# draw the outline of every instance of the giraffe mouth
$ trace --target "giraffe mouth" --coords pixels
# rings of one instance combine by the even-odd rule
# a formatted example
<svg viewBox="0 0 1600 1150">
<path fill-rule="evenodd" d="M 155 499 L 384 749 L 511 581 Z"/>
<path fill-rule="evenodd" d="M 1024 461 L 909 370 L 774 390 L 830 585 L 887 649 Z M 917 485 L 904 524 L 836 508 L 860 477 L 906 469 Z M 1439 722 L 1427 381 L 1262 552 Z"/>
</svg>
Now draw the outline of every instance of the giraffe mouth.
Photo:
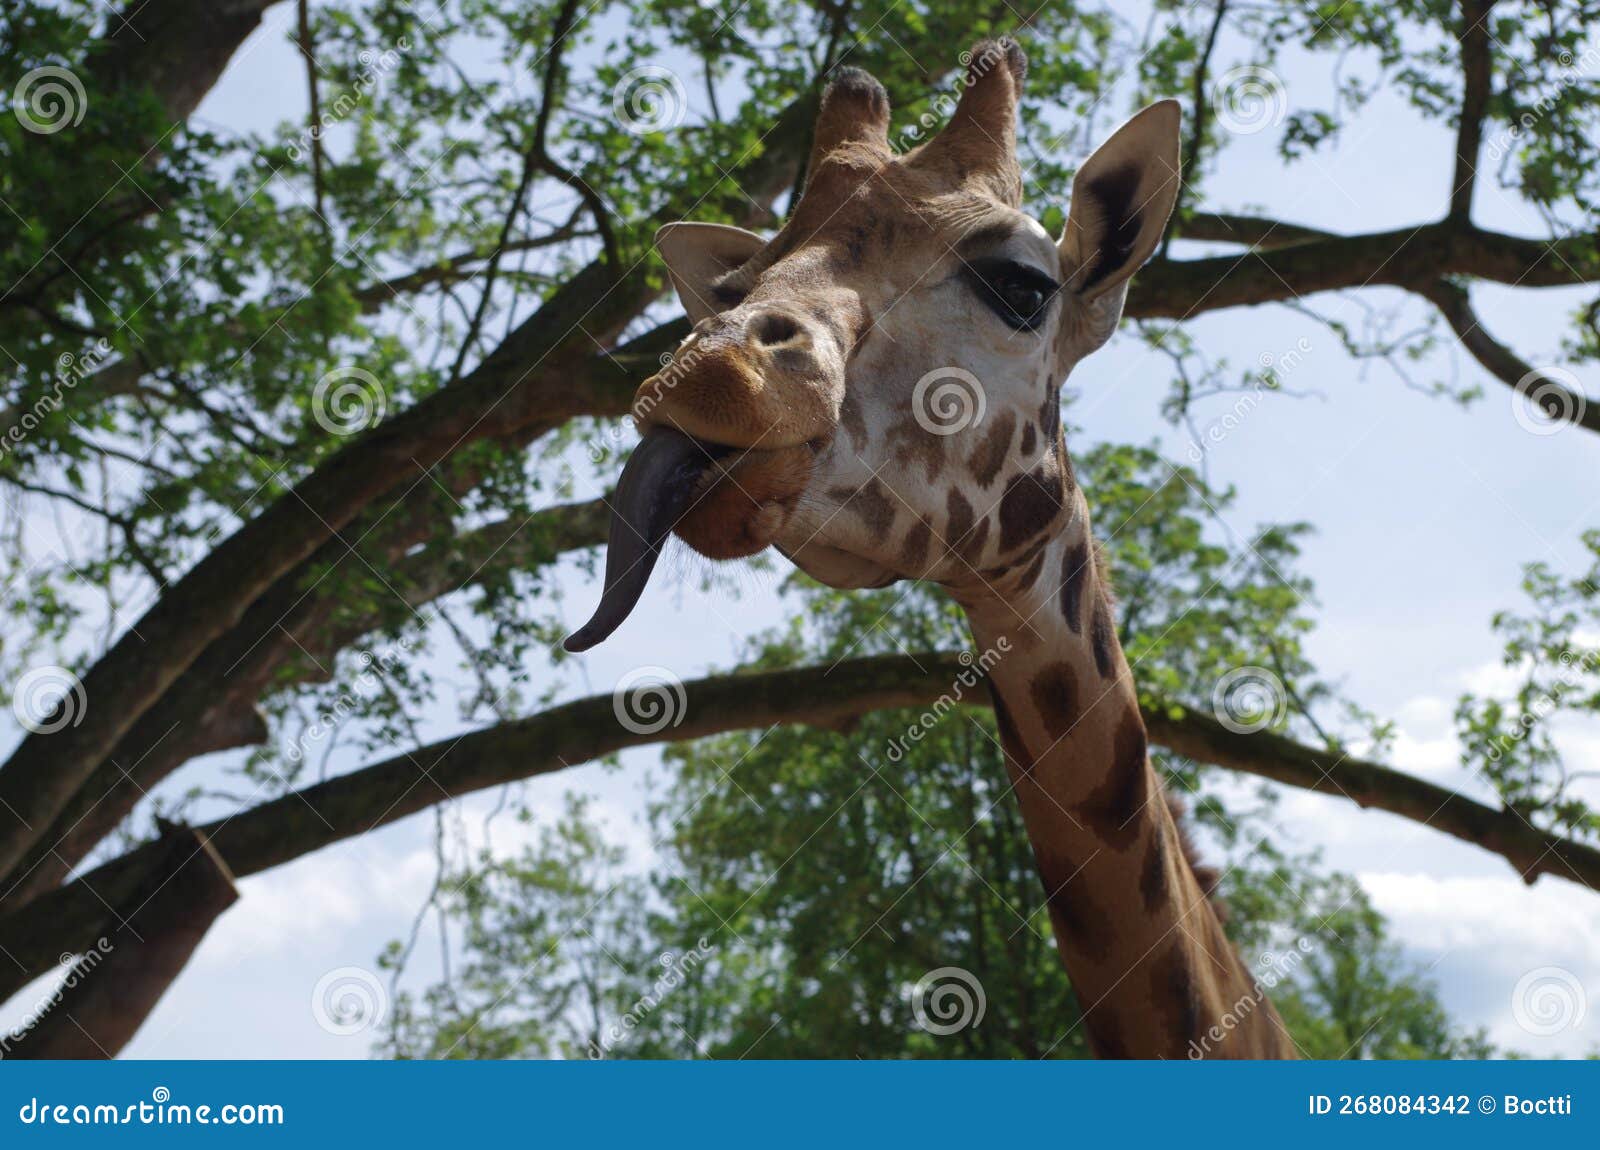
<svg viewBox="0 0 1600 1150">
<path fill-rule="evenodd" d="M 589 650 L 611 635 L 629 617 L 644 591 L 667 536 L 692 505 L 703 480 L 721 458 L 734 449 L 704 443 L 671 428 L 658 425 L 647 430 L 625 466 L 612 499 L 605 574 L 601 599 L 589 621 L 565 639 L 563 647 L 572 654 Z"/>
</svg>

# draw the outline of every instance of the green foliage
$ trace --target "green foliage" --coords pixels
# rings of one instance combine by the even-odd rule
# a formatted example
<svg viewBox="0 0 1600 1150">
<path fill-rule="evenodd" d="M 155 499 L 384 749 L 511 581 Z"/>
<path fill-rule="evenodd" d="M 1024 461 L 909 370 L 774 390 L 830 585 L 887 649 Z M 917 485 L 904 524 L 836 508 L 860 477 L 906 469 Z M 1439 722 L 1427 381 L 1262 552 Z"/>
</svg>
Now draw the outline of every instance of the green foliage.
<svg viewBox="0 0 1600 1150">
<path fill-rule="evenodd" d="M 1561 576 L 1543 561 L 1526 565 L 1522 587 L 1530 602 L 1526 615 L 1504 610 L 1494 617 L 1493 630 L 1504 640 L 1503 665 L 1516 672 L 1516 687 L 1509 698 L 1467 692 L 1459 698 L 1456 713 L 1463 763 L 1491 784 L 1502 802 L 1536 825 L 1592 839 L 1600 830 L 1600 816 L 1569 789 L 1577 777 L 1566 766 L 1556 741 L 1560 720 L 1593 722 L 1600 714 L 1600 532 L 1589 531 L 1583 543 L 1596 562 L 1585 572 L 1575 577 Z"/>
<path fill-rule="evenodd" d="M 935 723 L 915 711 L 875 711 L 842 732 L 789 728 L 726 735 L 670 748 L 668 781 L 649 812 L 656 859 L 644 881 L 588 878 L 596 831 L 571 817 L 512 868 L 491 861 L 441 908 L 465 930 L 466 971 L 425 991 L 426 1017 L 406 997 L 388 1050 L 419 1056 L 449 1048 L 468 1019 L 483 1031 L 482 1050 L 539 1055 L 582 1046 L 574 1029 L 619 1036 L 602 1053 L 620 1057 L 1076 1058 L 1089 1054 L 1076 1002 L 1056 954 L 1031 849 L 1012 796 L 990 711 L 960 683 Z M 1226 801 L 1190 763 L 1166 761 L 1169 788 L 1197 799 L 1199 822 L 1224 856 L 1231 931 L 1249 952 L 1292 957 L 1273 996 L 1286 1003 L 1288 1024 L 1307 1052 L 1326 1057 L 1481 1057 L 1488 1048 L 1450 1024 L 1430 984 L 1402 963 L 1356 884 L 1270 847 L 1271 800 Z M 1104 447 L 1085 454 L 1082 475 L 1093 480 L 1107 547 L 1132 594 L 1123 600 L 1123 634 L 1150 677 L 1166 686 L 1269 654 L 1274 640 L 1287 674 L 1305 678 L 1297 642 L 1308 625 L 1298 612 L 1310 587 L 1292 572 L 1295 530 L 1266 530 L 1254 537 L 1263 557 L 1216 541 L 1205 509 L 1227 501 L 1145 449 Z M 938 592 L 920 585 L 844 595 L 794 577 L 789 591 L 803 607 L 788 630 L 762 637 L 746 665 L 774 666 L 966 644 L 960 613 Z M 942 1021 L 930 996 L 949 967 L 975 976 L 984 1002 L 982 1021 L 945 1034 L 916 1020 Z M 1190 587 L 1200 578 L 1217 584 L 1217 604 L 1169 643 Z M 671 992 L 658 986 L 659 955 L 708 954 Z M 572 1001 L 575 973 L 589 964 L 596 931 L 614 961 Z M 580 903 L 590 909 L 560 938 L 547 925 Z M 524 991 L 520 976 L 548 987 Z"/>
</svg>

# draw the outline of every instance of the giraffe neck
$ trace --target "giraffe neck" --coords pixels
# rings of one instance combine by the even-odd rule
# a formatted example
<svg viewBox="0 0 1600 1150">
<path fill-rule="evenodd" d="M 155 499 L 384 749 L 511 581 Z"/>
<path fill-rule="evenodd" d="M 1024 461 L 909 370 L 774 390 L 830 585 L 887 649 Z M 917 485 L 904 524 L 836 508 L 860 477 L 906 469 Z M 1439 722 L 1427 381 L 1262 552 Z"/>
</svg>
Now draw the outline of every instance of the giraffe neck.
<svg viewBox="0 0 1600 1150">
<path fill-rule="evenodd" d="M 1148 760 L 1146 733 L 1130 671 L 1118 642 L 1109 597 L 1096 571 L 1087 513 L 1080 491 L 1071 492 L 1071 517 L 1018 562 L 952 592 L 966 609 L 979 650 L 998 654 L 989 680 L 1007 763 L 1036 859 L 1057 944 L 1081 1007 L 1090 1044 L 1100 1058 L 1293 1057 L 1295 1052 L 1278 1016 L 1238 957 L 1187 858 L 1181 833 Z"/>
</svg>

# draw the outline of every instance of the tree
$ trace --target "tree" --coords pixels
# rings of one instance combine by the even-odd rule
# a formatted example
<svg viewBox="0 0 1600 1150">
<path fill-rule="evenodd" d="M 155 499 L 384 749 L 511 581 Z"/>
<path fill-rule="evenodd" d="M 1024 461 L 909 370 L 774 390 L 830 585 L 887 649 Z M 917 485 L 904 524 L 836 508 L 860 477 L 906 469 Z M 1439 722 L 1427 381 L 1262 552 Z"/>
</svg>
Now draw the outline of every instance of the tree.
<svg viewBox="0 0 1600 1150">
<path fill-rule="evenodd" d="M 239 877 L 446 800 L 652 740 L 617 725 L 607 696 L 548 707 L 560 671 L 548 576 L 552 564 L 603 542 L 604 506 L 571 500 L 577 474 L 624 451 L 627 398 L 685 332 L 648 243 L 656 221 L 687 215 L 762 228 L 780 218 L 798 181 L 819 86 L 841 62 L 867 67 L 895 98 L 895 139 L 908 145 L 944 114 L 957 43 L 1019 28 L 1008 5 L 958 2 L 716 8 L 679 0 L 643 6 L 448 2 L 426 17 L 396 0 L 304 5 L 300 43 L 312 111 L 265 137 L 224 134 L 190 117 L 271 3 L 141 0 L 113 13 L 92 0 L 21 1 L 0 17 L 9 113 L 1 122 L 0 450 L 6 629 L 0 667 L 27 729 L 0 769 L 0 935 L 8 992 L 85 948 L 162 864 L 154 818 L 193 823 Z M 1132 28 L 1111 4 L 1048 5 L 1028 21 L 1030 204 L 1060 203 L 1070 177 L 1066 125 L 1096 130 L 1135 99 L 1187 92 L 1187 188 L 1168 248 L 1137 278 L 1127 313 L 1175 362 L 1166 416 L 1190 420 L 1219 389 L 1270 398 L 1283 384 L 1269 371 L 1235 381 L 1198 355 L 1182 323 L 1223 308 L 1271 304 L 1307 309 L 1321 293 L 1399 288 L 1440 321 L 1491 381 L 1518 389 L 1537 417 L 1600 431 L 1600 407 L 1563 371 L 1534 367 L 1479 321 L 1474 285 L 1583 286 L 1600 280 L 1593 143 L 1598 96 L 1584 78 L 1589 3 L 1179 5 L 1159 0 L 1151 22 Z M 1303 626 L 1272 579 L 1204 564 L 1216 548 L 1188 518 L 1120 559 L 1128 648 L 1164 668 L 1142 684 L 1155 741 L 1192 759 L 1388 808 L 1503 854 L 1522 874 L 1600 883 L 1593 814 L 1573 795 L 1551 744 L 1517 735 L 1552 675 L 1563 676 L 1562 707 L 1595 711 L 1600 667 L 1567 613 L 1592 608 L 1594 577 L 1529 570 L 1538 623 L 1501 622 L 1534 694 L 1461 704 L 1469 752 L 1506 797 L 1496 808 L 1383 767 L 1382 724 L 1339 705 L 1297 652 Z M 1448 206 L 1437 219 L 1370 235 L 1211 207 L 1201 196 L 1253 94 L 1284 105 L 1279 145 L 1287 161 L 1314 155 L 1354 124 L 1379 80 L 1453 133 Z M 794 723 L 813 729 L 940 699 L 960 672 L 958 634 L 928 633 L 924 657 L 864 657 L 834 672 L 762 661 L 689 686 L 684 738 Z M 1243 735 L 1212 719 L 1206 672 L 1263 666 L 1289 691 L 1268 730 Z M 480 686 L 463 710 L 463 737 L 423 745 L 415 715 L 441 692 L 422 655 L 456 656 Z M 1547 235 L 1506 235 L 1473 222 L 1473 189 L 1499 178 L 1547 221 Z M 1282 76 L 1352 54 L 1364 63 L 1326 108 L 1288 104 Z M 1207 569 L 1236 580 L 1240 624 L 1169 610 Z M 1588 363 L 1600 353 L 1595 303 L 1573 316 L 1563 358 Z M 1404 364 L 1432 335 L 1395 347 L 1334 326 L 1352 352 Z M 245 794 L 196 784 L 195 760 L 223 750 Z M 1119 468 L 1147 475 L 1155 460 L 1125 448 L 1093 496 L 1114 504 Z M 365 747 L 379 762 L 323 779 L 334 743 Z M 1292 529 L 1254 540 L 1258 557 L 1292 546 Z"/>
</svg>

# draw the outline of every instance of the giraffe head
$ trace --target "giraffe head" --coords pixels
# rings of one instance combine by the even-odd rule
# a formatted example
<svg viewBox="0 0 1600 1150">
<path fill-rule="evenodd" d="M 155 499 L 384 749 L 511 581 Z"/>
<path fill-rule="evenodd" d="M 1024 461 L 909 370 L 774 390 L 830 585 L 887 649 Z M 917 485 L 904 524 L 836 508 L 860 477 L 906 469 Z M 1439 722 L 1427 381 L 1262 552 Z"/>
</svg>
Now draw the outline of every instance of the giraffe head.
<svg viewBox="0 0 1600 1150">
<path fill-rule="evenodd" d="M 1135 115 L 1085 162 L 1075 177 L 1065 231 L 1058 240 L 1020 209 L 1024 174 L 1016 154 L 1016 121 L 1027 60 L 1014 41 L 976 44 L 959 103 L 943 131 L 902 156 L 889 146 L 889 101 L 881 84 L 860 70 L 842 69 L 822 97 L 803 193 L 782 230 L 770 239 L 720 224 L 677 223 L 661 228 L 656 241 L 693 328 L 668 367 L 641 385 L 633 409 L 642 438 L 617 487 L 603 600 L 592 621 L 567 641 L 573 651 L 593 646 L 618 626 L 637 600 L 668 530 L 711 559 L 737 558 L 774 546 L 821 582 L 840 587 L 879 586 L 904 578 L 932 579 L 954 587 L 1022 561 L 1072 507 L 1070 469 L 1060 429 L 1058 389 L 1075 363 L 1108 340 L 1119 320 L 1129 278 L 1158 246 L 1177 195 L 1180 115 L 1175 101 L 1162 101 Z"/>
</svg>

